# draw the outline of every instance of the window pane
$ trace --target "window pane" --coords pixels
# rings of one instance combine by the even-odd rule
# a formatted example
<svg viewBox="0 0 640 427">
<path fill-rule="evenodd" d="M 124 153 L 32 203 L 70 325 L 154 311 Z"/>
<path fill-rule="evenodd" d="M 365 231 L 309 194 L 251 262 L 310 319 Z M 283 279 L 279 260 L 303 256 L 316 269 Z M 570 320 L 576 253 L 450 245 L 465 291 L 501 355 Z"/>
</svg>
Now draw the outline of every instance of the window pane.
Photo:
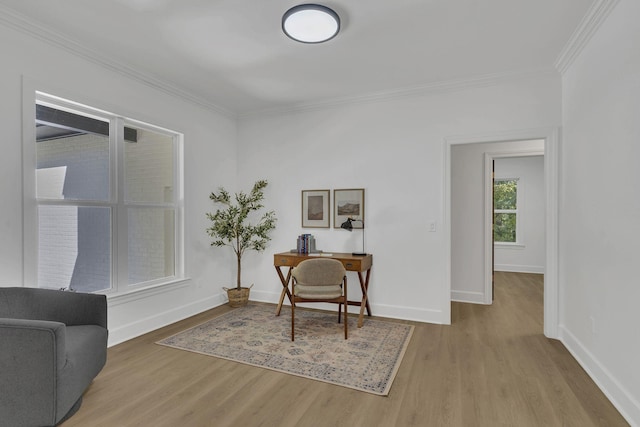
<svg viewBox="0 0 640 427">
<path fill-rule="evenodd" d="M 495 242 L 516 242 L 516 213 L 494 213 L 494 238 Z"/>
<path fill-rule="evenodd" d="M 125 132 L 125 201 L 130 202 L 168 203 L 173 201 L 174 170 L 174 138 L 170 136 L 142 129 L 129 128 L 129 137 Z"/>
<path fill-rule="evenodd" d="M 517 180 L 496 180 L 494 184 L 494 210 L 515 210 L 517 207 Z"/>
<path fill-rule="evenodd" d="M 111 232 L 110 228 L 111 220 L 110 208 L 98 207 L 54 206 L 40 206 L 38 210 L 39 226 L 38 271 L 38 282 L 40 287 L 62 288 L 70 287 L 75 290 L 85 292 L 93 292 L 109 289 L 111 281 Z"/>
<path fill-rule="evenodd" d="M 100 120 L 37 105 L 36 132 L 36 146 L 37 166 L 36 185 L 37 197 L 42 199 L 105 200 L 109 199 L 109 123 Z"/>
<path fill-rule="evenodd" d="M 128 244 L 129 284 L 134 284 L 171 276 L 175 276 L 175 214 L 173 209 L 151 208 L 130 208 L 128 212 Z"/>
</svg>

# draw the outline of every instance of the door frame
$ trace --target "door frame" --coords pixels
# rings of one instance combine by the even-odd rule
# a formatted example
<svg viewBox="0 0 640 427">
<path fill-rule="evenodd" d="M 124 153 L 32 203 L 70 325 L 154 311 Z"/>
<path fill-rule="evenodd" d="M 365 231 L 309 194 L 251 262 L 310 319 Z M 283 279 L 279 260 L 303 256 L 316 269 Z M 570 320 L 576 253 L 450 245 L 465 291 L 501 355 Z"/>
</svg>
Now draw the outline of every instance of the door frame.
<svg viewBox="0 0 640 427">
<path fill-rule="evenodd" d="M 545 150 L 514 150 L 512 151 L 490 152 L 484 153 L 484 252 L 484 269 L 485 273 L 484 286 L 484 304 L 492 304 L 493 300 L 493 275 L 495 263 L 494 255 L 493 234 L 493 172 L 493 162 L 497 159 L 520 157 L 539 156 L 545 156 Z"/>
<path fill-rule="evenodd" d="M 549 338 L 559 338 L 559 322 L 560 318 L 559 299 L 560 292 L 558 277 L 558 220 L 559 216 L 558 207 L 559 181 L 559 148 L 561 133 L 558 127 L 499 132 L 476 135 L 453 136 L 444 138 L 445 175 L 444 180 L 444 223 L 446 259 L 444 276 L 446 283 L 447 298 L 449 302 L 447 315 L 450 323 L 451 315 L 451 186 L 451 149 L 453 145 L 481 143 L 503 142 L 544 139 L 545 218 L 545 262 L 544 285 L 544 334 Z"/>
</svg>

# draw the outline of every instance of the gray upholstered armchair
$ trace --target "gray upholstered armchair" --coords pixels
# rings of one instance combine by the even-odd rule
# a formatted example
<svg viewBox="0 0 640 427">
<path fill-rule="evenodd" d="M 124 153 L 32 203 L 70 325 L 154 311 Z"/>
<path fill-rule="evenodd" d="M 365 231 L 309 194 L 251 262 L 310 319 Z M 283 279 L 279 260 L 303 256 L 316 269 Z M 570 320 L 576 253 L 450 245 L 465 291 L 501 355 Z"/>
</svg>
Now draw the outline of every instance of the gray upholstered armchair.
<svg viewBox="0 0 640 427">
<path fill-rule="evenodd" d="M 34 288 L 0 288 L 0 426 L 46 426 L 57 425 L 69 417 L 79 409 L 84 392 L 106 363 L 107 332 L 107 305 L 105 296 Z"/>
</svg>

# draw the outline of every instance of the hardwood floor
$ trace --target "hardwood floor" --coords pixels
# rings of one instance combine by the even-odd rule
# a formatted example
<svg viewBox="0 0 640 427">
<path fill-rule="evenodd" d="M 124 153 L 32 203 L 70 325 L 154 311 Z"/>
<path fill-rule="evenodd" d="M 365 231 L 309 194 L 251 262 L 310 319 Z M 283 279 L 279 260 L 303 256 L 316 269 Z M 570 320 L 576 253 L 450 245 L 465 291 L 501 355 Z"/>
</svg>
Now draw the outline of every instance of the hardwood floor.
<svg viewBox="0 0 640 427">
<path fill-rule="evenodd" d="M 542 333 L 542 275 L 511 273 L 496 273 L 496 300 L 492 306 L 452 303 L 452 326 L 416 323 L 413 337 L 388 397 L 381 397 L 336 386 L 211 357 L 154 345 L 156 341 L 230 310 L 225 305 L 109 349 L 107 365 L 86 393 L 82 407 L 64 426 L 102 427 L 155 426 L 180 427 L 227 426 L 447 426 L 627 426 L 626 422 L 559 341 L 546 339 Z"/>
</svg>

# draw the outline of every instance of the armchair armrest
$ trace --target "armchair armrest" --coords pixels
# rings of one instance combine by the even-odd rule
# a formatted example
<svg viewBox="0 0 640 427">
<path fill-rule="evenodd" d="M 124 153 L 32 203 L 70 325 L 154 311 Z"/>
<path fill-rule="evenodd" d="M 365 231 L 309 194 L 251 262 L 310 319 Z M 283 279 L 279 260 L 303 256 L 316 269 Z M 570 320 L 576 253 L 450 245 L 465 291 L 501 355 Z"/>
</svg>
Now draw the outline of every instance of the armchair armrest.
<svg viewBox="0 0 640 427">
<path fill-rule="evenodd" d="M 56 364 L 52 368 L 61 369 L 66 362 L 65 348 L 66 344 L 66 329 L 64 324 L 60 322 L 50 321 L 19 319 L 0 318 L 0 341 L 3 345 L 0 351 L 0 365 L 4 368 L 2 364 L 11 353 L 17 357 L 8 360 L 29 364 L 25 357 L 46 357 Z"/>
<path fill-rule="evenodd" d="M 21 421 L 40 425 L 44 422 L 54 424 L 56 413 L 56 389 L 58 380 L 57 373 L 62 370 L 66 362 L 65 348 L 66 342 L 66 326 L 58 322 L 0 318 L 0 388 L 0 409 L 5 421 L 14 419 L 17 414 L 27 414 L 28 420 Z M 38 402 L 37 406 L 33 407 L 33 402 Z"/>
</svg>

